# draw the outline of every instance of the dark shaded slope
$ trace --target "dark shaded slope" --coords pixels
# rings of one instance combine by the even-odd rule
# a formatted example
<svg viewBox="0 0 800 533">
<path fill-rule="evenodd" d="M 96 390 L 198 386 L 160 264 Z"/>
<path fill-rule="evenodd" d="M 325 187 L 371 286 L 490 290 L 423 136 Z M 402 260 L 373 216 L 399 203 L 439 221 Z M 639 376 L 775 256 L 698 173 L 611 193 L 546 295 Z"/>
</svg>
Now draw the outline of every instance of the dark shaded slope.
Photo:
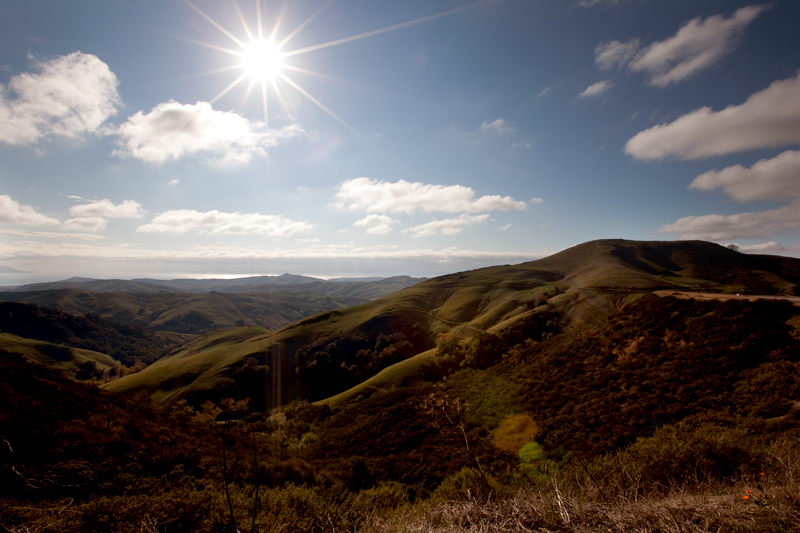
<svg viewBox="0 0 800 533">
<path fill-rule="evenodd" d="M 35 305 L 13 302 L 0 302 L 0 330 L 22 337 L 104 353 L 129 366 L 137 360 L 150 363 L 158 359 L 165 351 L 167 344 L 163 338 L 156 334 L 140 327 L 120 324 L 92 315 L 76 316 L 64 312 Z"/>
</svg>

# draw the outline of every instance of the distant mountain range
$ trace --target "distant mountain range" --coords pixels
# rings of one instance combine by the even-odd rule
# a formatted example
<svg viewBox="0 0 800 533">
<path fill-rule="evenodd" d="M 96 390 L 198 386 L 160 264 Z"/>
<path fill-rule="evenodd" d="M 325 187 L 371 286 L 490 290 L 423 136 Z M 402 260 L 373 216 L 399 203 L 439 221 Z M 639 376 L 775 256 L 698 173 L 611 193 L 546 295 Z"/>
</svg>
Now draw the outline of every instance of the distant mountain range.
<svg viewBox="0 0 800 533">
<path fill-rule="evenodd" d="M 731 294 L 800 295 L 800 259 L 743 254 L 712 243 L 699 241 L 655 242 L 600 240 L 582 244 L 540 260 L 511 266 L 497 266 L 432 278 L 379 299 L 353 307 L 313 315 L 266 334 L 251 330 L 245 334 L 203 338 L 139 373 L 110 383 L 110 390 L 147 390 L 162 402 L 185 397 L 208 397 L 209 391 L 227 386 L 225 379 L 249 358 L 272 367 L 272 381 L 281 385 L 271 393 L 274 406 L 300 397 L 317 401 L 343 391 L 359 381 L 374 387 L 400 385 L 421 374 L 435 352 L 428 352 L 437 336 L 450 333 L 462 338 L 518 331 L 520 338 L 543 340 L 552 333 L 577 334 L 606 327 L 606 320 L 623 307 L 654 291 L 699 291 Z M 399 358 L 403 360 L 369 380 L 376 371 Z M 302 376 L 318 376 L 305 383 Z M 202 346 L 215 347 L 211 353 Z"/>
<path fill-rule="evenodd" d="M 78 315 L 89 313 L 125 324 L 137 325 L 148 329 L 186 334 L 199 334 L 226 327 L 253 326 L 275 329 L 316 313 L 358 305 L 387 295 L 426 279 L 400 276 L 368 281 L 330 281 L 309 277 L 284 274 L 280 276 L 263 276 L 234 279 L 118 280 L 104 280 L 76 278 L 55 282 L 31 284 L 0 292 L 0 300 L 33 303 Z"/>
<path fill-rule="evenodd" d="M 258 276 L 229 279 L 182 279 L 162 280 L 145 278 L 128 280 L 113 279 L 109 280 L 75 277 L 60 281 L 29 284 L 16 287 L 3 287 L 4 292 L 28 292 L 61 289 L 78 289 L 97 292 L 128 292 L 137 293 L 172 292 L 201 293 L 217 292 L 234 293 L 257 292 L 273 292 L 277 290 L 290 290 L 327 296 L 348 296 L 367 299 L 374 299 L 427 279 L 406 276 L 357 278 L 338 278 L 329 280 L 286 273 L 278 276 Z"/>
</svg>

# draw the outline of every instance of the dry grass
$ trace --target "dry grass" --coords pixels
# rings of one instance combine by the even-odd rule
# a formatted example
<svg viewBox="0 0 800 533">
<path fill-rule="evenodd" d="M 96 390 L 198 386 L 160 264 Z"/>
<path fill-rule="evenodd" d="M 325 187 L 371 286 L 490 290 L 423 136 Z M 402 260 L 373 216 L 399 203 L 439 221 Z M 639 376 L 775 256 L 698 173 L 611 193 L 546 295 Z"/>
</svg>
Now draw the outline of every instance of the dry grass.
<svg viewBox="0 0 800 533">
<path fill-rule="evenodd" d="M 405 513 L 394 514 L 389 519 L 372 519 L 360 531 L 379 533 L 438 533 L 461 532 L 489 533 L 534 532 L 584 533 L 600 531 L 606 532 L 677 533 L 758 532 L 800 532 L 800 507 L 796 501 L 774 501 L 763 507 L 747 503 L 738 495 L 677 494 L 658 499 L 652 498 L 636 501 L 619 500 L 608 502 L 593 501 L 576 494 L 566 494 L 554 487 L 539 491 L 522 491 L 516 497 L 497 501 L 460 501 L 413 508 Z"/>
<path fill-rule="evenodd" d="M 593 488 L 590 479 L 570 484 L 570 489 L 560 485 L 552 478 L 547 484 L 536 489 L 522 489 L 514 497 L 484 501 L 475 498 L 439 503 L 422 503 L 381 517 L 371 517 L 359 531 L 365 533 L 448 533 L 452 532 L 503 533 L 531 532 L 544 533 L 634 532 L 643 533 L 800 533 L 800 444 L 796 438 L 783 438 L 772 444 L 767 451 L 766 472 L 744 477 L 736 482 L 711 484 L 647 496 L 625 496 L 641 492 L 630 487 L 619 487 L 604 494 Z"/>
</svg>

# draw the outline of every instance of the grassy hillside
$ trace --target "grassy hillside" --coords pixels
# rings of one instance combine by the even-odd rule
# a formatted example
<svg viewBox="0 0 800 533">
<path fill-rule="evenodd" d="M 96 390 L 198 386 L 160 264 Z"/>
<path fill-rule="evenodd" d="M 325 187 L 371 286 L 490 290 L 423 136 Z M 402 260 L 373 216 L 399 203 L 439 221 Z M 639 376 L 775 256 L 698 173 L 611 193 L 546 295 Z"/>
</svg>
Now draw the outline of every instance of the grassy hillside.
<svg viewBox="0 0 800 533">
<path fill-rule="evenodd" d="M 363 299 L 348 297 L 333 297 L 285 292 L 236 294 L 211 293 L 199 294 L 160 292 L 137 293 L 133 292 L 94 292 L 80 289 L 66 288 L 31 292 L 19 291 L 0 293 L 0 300 L 32 303 L 61 310 L 76 315 L 91 314 L 116 321 L 157 331 L 162 330 L 185 334 L 198 334 L 217 329 L 241 326 L 257 326 L 274 329 L 304 317 L 327 310 L 347 307 L 361 303 Z"/>
<path fill-rule="evenodd" d="M 0 349 L 10 352 L 20 354 L 29 360 L 44 366 L 61 371 L 69 377 L 80 380 L 85 380 L 99 377 L 104 372 L 118 369 L 121 363 L 104 353 L 20 337 L 16 335 L 0 332 Z"/>
<path fill-rule="evenodd" d="M 173 352 L 142 371 L 108 383 L 103 387 L 113 392 L 126 392 L 133 391 L 150 393 L 155 403 L 165 403 L 194 392 L 201 394 L 206 390 L 226 386 L 232 383 L 233 367 L 240 361 L 246 361 L 248 356 L 256 351 L 256 357 L 261 356 L 249 341 L 266 333 L 264 328 L 255 326 L 229 329 L 208 333 L 189 342 Z"/>
<path fill-rule="evenodd" d="M 37 305 L 13 302 L 0 302 L 0 331 L 23 337 L 107 354 L 116 360 L 131 366 L 138 361 L 145 364 L 151 363 L 163 355 L 169 346 L 181 339 L 169 339 L 139 327 L 124 325 L 92 315 L 78 316 Z"/>
<path fill-rule="evenodd" d="M 254 531 L 280 533 L 336 531 L 595 531 L 797 532 L 800 419 L 800 307 L 788 300 L 712 299 L 707 295 L 762 291 L 795 294 L 798 260 L 732 255 L 708 244 L 601 241 L 585 245 L 586 265 L 575 248 L 539 262 L 443 276 L 376 302 L 310 317 L 273 333 L 253 326 L 206 333 L 139 373 L 108 384 L 103 392 L 68 380 L 0 349 L 0 454 L 0 526 L 10 531 Z M 262 410 L 298 396 L 312 398 L 316 392 L 328 401 L 296 403 L 268 412 Z M 699 288 L 699 299 L 685 297 Z M 350 379 L 358 386 L 343 392 Z"/>
<path fill-rule="evenodd" d="M 563 330 L 571 334 L 598 331 L 617 310 L 653 291 L 669 289 L 729 293 L 796 294 L 800 285 L 800 259 L 745 255 L 711 243 L 697 241 L 651 242 L 604 240 L 582 244 L 541 260 L 512 266 L 498 266 L 433 278 L 370 303 L 308 317 L 278 330 L 248 339 L 245 347 L 232 347 L 225 359 L 230 362 L 229 375 L 247 353 L 270 353 L 271 399 L 279 404 L 302 398 L 316 401 L 338 394 L 366 381 L 383 369 L 434 347 L 437 336 L 444 334 L 467 339 L 483 332 L 494 334 L 517 328 L 537 329 L 553 323 L 551 330 L 537 330 L 542 335 Z M 163 400 L 199 394 L 200 386 L 163 388 L 158 373 L 146 370 L 137 379 Z M 188 385 L 197 377 L 181 358 L 166 358 L 161 364 Z M 203 387 L 225 389 L 224 373 L 218 372 L 215 378 L 202 380 Z"/>
</svg>

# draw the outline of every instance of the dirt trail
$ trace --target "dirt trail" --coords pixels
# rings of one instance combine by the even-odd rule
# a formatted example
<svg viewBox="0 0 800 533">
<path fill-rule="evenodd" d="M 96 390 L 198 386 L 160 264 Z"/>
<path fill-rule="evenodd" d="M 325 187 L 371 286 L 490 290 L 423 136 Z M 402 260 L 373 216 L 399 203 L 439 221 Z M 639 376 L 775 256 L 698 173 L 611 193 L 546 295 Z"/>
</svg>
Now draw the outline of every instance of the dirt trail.
<svg viewBox="0 0 800 533">
<path fill-rule="evenodd" d="M 753 301 L 761 299 L 772 300 L 785 300 L 793 302 L 796 305 L 800 305 L 800 296 L 785 296 L 763 295 L 752 295 L 726 294 L 701 292 L 666 290 L 660 290 L 653 293 L 659 296 L 673 296 L 678 298 L 708 300 L 719 300 L 723 301 L 730 300 L 746 300 Z"/>
</svg>

